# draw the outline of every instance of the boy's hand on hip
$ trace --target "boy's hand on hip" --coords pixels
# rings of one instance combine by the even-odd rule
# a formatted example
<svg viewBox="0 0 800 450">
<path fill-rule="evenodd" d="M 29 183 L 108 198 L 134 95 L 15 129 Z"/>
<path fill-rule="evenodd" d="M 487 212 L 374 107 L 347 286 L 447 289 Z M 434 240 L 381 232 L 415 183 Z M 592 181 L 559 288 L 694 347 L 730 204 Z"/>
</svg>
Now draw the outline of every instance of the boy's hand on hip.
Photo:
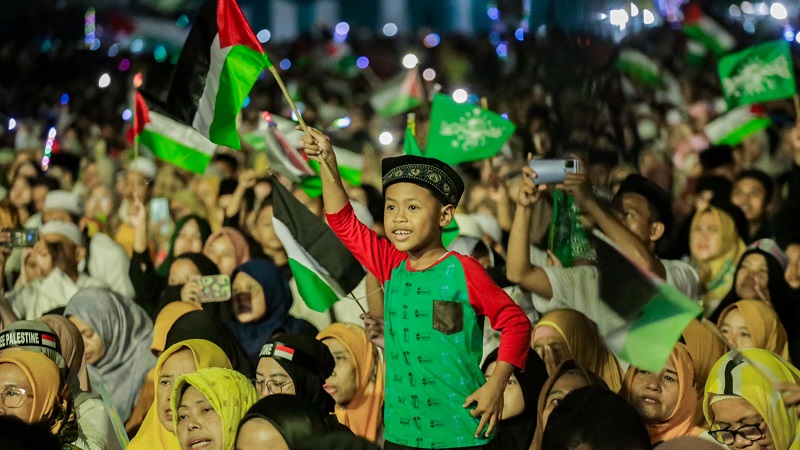
<svg viewBox="0 0 800 450">
<path fill-rule="evenodd" d="M 467 398 L 463 406 L 465 409 L 477 401 L 477 406 L 469 413 L 475 418 L 480 417 L 481 419 L 478 427 L 475 433 L 477 439 L 485 428 L 486 430 L 483 436 L 488 437 L 492 433 L 500 420 L 502 420 L 502 414 L 504 403 L 504 397 L 503 395 L 505 383 L 500 384 L 490 379 Z"/>
</svg>

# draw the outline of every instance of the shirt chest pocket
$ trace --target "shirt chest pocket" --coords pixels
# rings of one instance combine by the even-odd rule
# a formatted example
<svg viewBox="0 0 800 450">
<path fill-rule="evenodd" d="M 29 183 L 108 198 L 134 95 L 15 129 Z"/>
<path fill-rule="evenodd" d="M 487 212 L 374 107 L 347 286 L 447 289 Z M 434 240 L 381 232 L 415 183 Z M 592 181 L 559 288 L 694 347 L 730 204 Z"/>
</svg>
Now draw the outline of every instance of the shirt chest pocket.
<svg viewBox="0 0 800 450">
<path fill-rule="evenodd" d="M 451 335 L 463 331 L 464 323 L 464 314 L 462 304 L 456 301 L 433 300 L 433 328 L 438 331 L 446 335 Z"/>
</svg>

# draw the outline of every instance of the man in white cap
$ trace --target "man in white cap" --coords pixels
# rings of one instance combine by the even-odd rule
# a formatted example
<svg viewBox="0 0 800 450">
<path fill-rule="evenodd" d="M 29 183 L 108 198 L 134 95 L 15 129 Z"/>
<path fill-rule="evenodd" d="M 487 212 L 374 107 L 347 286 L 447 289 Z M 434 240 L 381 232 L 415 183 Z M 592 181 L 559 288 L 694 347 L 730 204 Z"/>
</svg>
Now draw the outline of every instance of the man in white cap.
<svg viewBox="0 0 800 450">
<path fill-rule="evenodd" d="M 59 221 L 52 221 L 39 228 L 40 238 L 29 257 L 33 259 L 38 272 L 38 278 L 7 293 L 6 297 L 17 318 L 24 320 L 33 320 L 57 308 L 65 307 L 74 294 L 80 290 L 91 287 L 107 287 L 105 283 L 79 271 L 78 267 L 79 261 L 84 257 L 83 237 L 79 228 L 74 223 Z"/>
<path fill-rule="evenodd" d="M 135 292 L 128 273 L 130 262 L 123 248 L 106 234 L 97 232 L 88 241 L 88 245 L 79 261 L 79 270 L 103 282 L 114 291 L 128 298 L 133 298 Z M 67 191 L 58 190 L 49 192 L 45 199 L 42 216 L 42 220 L 44 224 L 54 221 L 66 222 L 79 225 L 83 214 L 83 201 L 76 193 Z"/>
</svg>

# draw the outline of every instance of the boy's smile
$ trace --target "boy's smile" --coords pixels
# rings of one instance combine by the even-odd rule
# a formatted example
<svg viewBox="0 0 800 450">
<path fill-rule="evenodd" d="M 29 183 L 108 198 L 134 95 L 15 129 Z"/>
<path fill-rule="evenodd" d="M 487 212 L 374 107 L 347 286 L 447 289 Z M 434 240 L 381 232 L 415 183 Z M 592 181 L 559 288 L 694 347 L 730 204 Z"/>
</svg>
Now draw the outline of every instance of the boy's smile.
<svg viewBox="0 0 800 450">
<path fill-rule="evenodd" d="M 423 257 L 428 251 L 442 248 L 441 238 L 442 228 L 452 220 L 452 206 L 443 207 L 429 190 L 412 183 L 401 182 L 393 184 L 387 188 L 386 193 L 384 221 L 387 236 L 398 250 L 409 253 L 412 259 Z"/>
</svg>

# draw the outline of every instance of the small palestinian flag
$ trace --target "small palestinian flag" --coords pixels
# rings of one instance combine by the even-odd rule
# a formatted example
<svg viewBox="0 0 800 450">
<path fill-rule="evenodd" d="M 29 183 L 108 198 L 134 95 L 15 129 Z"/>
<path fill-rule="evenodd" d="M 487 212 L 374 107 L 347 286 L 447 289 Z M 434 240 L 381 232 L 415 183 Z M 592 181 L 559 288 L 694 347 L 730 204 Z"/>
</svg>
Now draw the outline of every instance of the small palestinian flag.
<svg viewBox="0 0 800 450">
<path fill-rule="evenodd" d="M 398 75 L 377 89 L 371 94 L 370 103 L 373 108 L 378 115 L 385 118 L 401 114 L 422 105 L 424 100 L 424 91 L 422 83 L 417 70 L 409 70 Z"/>
<path fill-rule="evenodd" d="M 663 84 L 663 77 L 660 68 L 656 62 L 640 51 L 629 49 L 622 49 L 614 66 L 620 71 L 629 75 L 647 86 L 656 87 Z"/>
<path fill-rule="evenodd" d="M 684 34 L 693 39 L 719 56 L 727 53 L 736 46 L 736 42 L 735 38 L 713 19 L 703 13 L 699 5 L 695 4 L 690 4 L 687 8 L 684 16 L 683 27 Z"/>
<path fill-rule="evenodd" d="M 236 119 L 248 94 L 268 62 L 259 43 L 234 0 L 207 0 L 198 13 L 179 58 L 167 99 L 167 113 L 182 123 L 190 125 L 212 142 L 238 150 L 241 146 L 237 129 Z"/>
<path fill-rule="evenodd" d="M 57 340 L 56 336 L 53 335 L 48 333 L 42 333 L 41 336 L 41 344 L 46 347 L 53 349 L 57 349 L 58 345 L 57 344 Z"/>
<path fill-rule="evenodd" d="M 758 104 L 746 105 L 735 108 L 707 125 L 704 130 L 709 142 L 714 145 L 727 145 L 734 146 L 739 144 L 746 138 L 752 134 L 769 127 L 772 122 L 762 105 Z"/>
<path fill-rule="evenodd" d="M 340 299 L 352 291 L 366 275 L 364 270 L 360 264 L 322 219 L 311 212 L 276 180 L 272 180 L 273 191 L 272 195 L 274 211 L 273 224 L 275 232 L 282 244 L 289 258 L 289 265 L 294 276 L 299 294 L 311 310 L 323 312 Z"/>
<path fill-rule="evenodd" d="M 262 119 L 259 123 L 258 129 L 243 136 L 243 139 L 256 149 L 265 151 L 270 169 L 285 176 L 294 183 L 300 183 L 303 177 L 316 176 L 316 172 L 312 170 L 303 154 L 294 146 L 290 145 L 282 134 L 278 131 L 278 127 L 271 114 L 265 111 L 262 115 Z"/>
</svg>

